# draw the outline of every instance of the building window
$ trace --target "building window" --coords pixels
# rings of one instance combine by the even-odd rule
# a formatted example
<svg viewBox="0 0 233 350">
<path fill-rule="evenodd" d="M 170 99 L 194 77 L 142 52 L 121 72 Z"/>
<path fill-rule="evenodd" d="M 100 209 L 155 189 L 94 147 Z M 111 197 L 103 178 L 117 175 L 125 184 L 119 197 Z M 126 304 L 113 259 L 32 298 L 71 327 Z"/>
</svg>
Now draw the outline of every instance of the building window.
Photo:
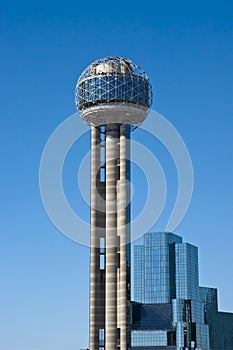
<svg viewBox="0 0 233 350">
<path fill-rule="evenodd" d="M 104 237 L 100 237 L 100 254 L 105 254 L 105 238 Z"/>
<path fill-rule="evenodd" d="M 104 350 L 104 341 L 105 339 L 104 328 L 100 328 L 102 329 L 99 329 L 99 350 Z"/>
<path fill-rule="evenodd" d="M 100 270 L 105 270 L 105 239 L 104 237 L 100 237 L 100 244 L 99 253 L 100 253 L 99 257 L 100 261 L 99 260 L 100 266 Z"/>
<path fill-rule="evenodd" d="M 120 328 L 117 328 L 117 346 L 120 347 Z"/>
<path fill-rule="evenodd" d="M 120 158 L 118 158 L 117 161 L 117 180 L 120 180 Z M 119 148 L 119 143 L 118 146 Z"/>
<path fill-rule="evenodd" d="M 100 255 L 100 270 L 105 270 L 105 255 Z"/>
<path fill-rule="evenodd" d="M 100 167 L 100 182 L 105 182 L 106 176 L 106 168 L 104 167 Z"/>
<path fill-rule="evenodd" d="M 101 144 L 100 147 L 100 161 L 101 165 L 104 165 L 105 163 L 105 146 Z"/>
<path fill-rule="evenodd" d="M 100 126 L 100 142 L 99 146 L 100 152 L 100 182 L 105 182 L 105 175 L 106 171 L 105 166 L 105 139 L 106 141 L 105 132 L 105 126 Z"/>
<path fill-rule="evenodd" d="M 117 268 L 120 268 L 120 252 L 118 252 L 117 255 Z"/>
</svg>

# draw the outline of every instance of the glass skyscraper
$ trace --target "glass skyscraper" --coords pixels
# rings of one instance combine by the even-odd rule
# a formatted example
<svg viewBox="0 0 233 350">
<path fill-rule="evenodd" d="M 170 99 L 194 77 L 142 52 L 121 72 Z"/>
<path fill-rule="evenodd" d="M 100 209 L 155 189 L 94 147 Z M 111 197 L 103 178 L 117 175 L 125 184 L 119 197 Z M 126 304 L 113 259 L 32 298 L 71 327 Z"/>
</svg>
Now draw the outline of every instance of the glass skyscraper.
<svg viewBox="0 0 233 350">
<path fill-rule="evenodd" d="M 157 349 L 176 349 L 181 350 L 185 349 L 210 350 L 233 350 L 233 314 L 218 312 L 217 305 L 217 289 L 199 287 L 198 256 L 198 248 L 188 243 L 183 243 L 181 237 L 169 232 L 146 233 L 143 238 L 143 244 L 134 246 L 134 272 L 132 312 L 132 330 L 131 334 L 132 350 Z"/>
<path fill-rule="evenodd" d="M 169 264 L 170 244 L 177 242 L 182 242 L 182 238 L 174 234 L 159 234 L 147 233 L 144 237 L 144 245 L 135 246 L 134 251 L 134 267 L 135 271 L 134 276 L 135 286 L 134 290 L 135 294 L 135 300 L 144 303 L 169 303 L 171 298 L 171 273 Z"/>
</svg>

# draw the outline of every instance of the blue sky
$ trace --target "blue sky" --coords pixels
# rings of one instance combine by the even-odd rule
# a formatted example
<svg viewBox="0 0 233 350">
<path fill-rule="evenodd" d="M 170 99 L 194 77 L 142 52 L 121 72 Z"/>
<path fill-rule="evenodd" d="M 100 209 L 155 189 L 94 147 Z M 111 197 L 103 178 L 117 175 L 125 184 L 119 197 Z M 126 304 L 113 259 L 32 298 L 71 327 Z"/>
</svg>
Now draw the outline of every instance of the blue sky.
<svg viewBox="0 0 233 350">
<path fill-rule="evenodd" d="M 233 174 L 232 159 L 232 92 L 233 88 L 232 5 L 231 1 L 148 1 L 88 2 L 70 1 L 22 1 L 6 1 L 1 7 L 1 93 L 3 97 L 1 105 L 1 185 L 1 243 L 0 266 L 1 274 L 0 309 L 0 348 L 6 350 L 75 350 L 88 345 L 88 248 L 78 245 L 59 233 L 50 221 L 41 202 L 38 181 L 40 159 L 44 147 L 50 135 L 62 121 L 75 112 L 74 91 L 76 80 L 83 69 L 96 58 L 112 55 L 126 56 L 142 66 L 148 74 L 153 85 L 154 99 L 153 108 L 166 117 L 176 128 L 183 137 L 192 158 L 195 179 L 193 197 L 188 213 L 176 231 L 187 241 L 199 246 L 200 285 L 219 288 L 219 306 L 221 310 L 233 311 L 232 257 L 233 237 L 232 203 L 233 193 L 232 178 Z M 71 150 L 64 172 L 65 189 L 73 207 L 78 207 L 78 196 L 76 201 L 75 194 L 78 145 Z M 174 168 L 158 143 L 157 156 L 166 169 L 169 193 L 167 207 L 168 212 L 177 186 Z M 138 129 L 133 137 L 143 143 L 147 141 Z M 158 224 L 154 229 L 163 229 L 162 224 Z M 88 147 L 88 143 L 83 141 L 83 146 Z"/>
</svg>

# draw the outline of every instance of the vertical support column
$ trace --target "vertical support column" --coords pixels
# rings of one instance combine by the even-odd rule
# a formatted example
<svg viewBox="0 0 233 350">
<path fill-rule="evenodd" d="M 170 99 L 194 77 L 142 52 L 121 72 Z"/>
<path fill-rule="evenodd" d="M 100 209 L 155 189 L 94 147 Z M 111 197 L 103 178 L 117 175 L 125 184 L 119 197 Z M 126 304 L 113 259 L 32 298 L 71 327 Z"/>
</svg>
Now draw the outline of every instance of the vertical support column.
<svg viewBox="0 0 233 350">
<path fill-rule="evenodd" d="M 106 309 L 105 314 L 105 350 L 117 350 L 117 246 L 117 193 L 116 189 L 117 181 L 117 160 L 119 157 L 118 151 L 119 133 L 119 124 L 110 124 L 106 126 L 106 300 L 105 305 Z"/>
<path fill-rule="evenodd" d="M 127 350 L 128 346 L 128 334 L 129 330 L 128 317 L 127 318 L 128 313 L 127 306 L 128 308 L 127 285 L 128 284 L 127 277 L 127 242 L 128 244 L 127 235 L 129 228 L 127 225 L 127 210 L 128 191 L 127 186 L 127 159 L 128 155 L 127 148 L 126 125 L 121 125 L 120 134 L 120 178 L 119 182 L 118 209 L 118 233 L 120 237 L 120 269 L 119 296 L 118 314 L 119 322 L 118 322 L 120 330 L 120 350 Z"/>
<path fill-rule="evenodd" d="M 97 296 L 98 272 L 98 255 L 97 228 L 98 226 L 97 219 L 98 221 L 96 207 L 97 209 L 97 196 L 96 179 L 100 160 L 100 156 L 98 148 L 99 138 L 99 131 L 96 127 L 91 127 L 91 226 L 90 249 L 90 322 L 90 350 L 97 350 L 99 345 L 97 317 Z"/>
<path fill-rule="evenodd" d="M 126 295 L 126 138 L 125 125 L 121 125 L 120 142 L 120 169 L 119 192 L 119 204 L 118 221 L 120 241 L 120 274 L 119 297 L 119 318 L 120 334 L 120 338 L 121 350 L 127 350 L 126 320 L 126 304 L 127 300 Z"/>
</svg>

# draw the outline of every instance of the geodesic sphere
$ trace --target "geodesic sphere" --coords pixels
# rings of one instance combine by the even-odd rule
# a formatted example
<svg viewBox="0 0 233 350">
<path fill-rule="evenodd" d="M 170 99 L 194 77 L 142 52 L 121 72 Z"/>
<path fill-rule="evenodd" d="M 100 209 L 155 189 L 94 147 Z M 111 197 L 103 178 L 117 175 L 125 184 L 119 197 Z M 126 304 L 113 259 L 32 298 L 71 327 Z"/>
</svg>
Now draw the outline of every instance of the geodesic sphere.
<svg viewBox="0 0 233 350">
<path fill-rule="evenodd" d="M 114 105 L 127 105 L 131 104 L 135 107 L 143 107 L 147 115 L 152 103 L 152 88 L 146 73 L 138 66 L 128 59 L 119 57 L 107 57 L 96 61 L 87 67 L 83 72 L 79 78 L 76 86 L 75 95 L 76 106 L 82 116 L 86 109 L 96 106 L 101 106 L 109 104 Z"/>
</svg>

